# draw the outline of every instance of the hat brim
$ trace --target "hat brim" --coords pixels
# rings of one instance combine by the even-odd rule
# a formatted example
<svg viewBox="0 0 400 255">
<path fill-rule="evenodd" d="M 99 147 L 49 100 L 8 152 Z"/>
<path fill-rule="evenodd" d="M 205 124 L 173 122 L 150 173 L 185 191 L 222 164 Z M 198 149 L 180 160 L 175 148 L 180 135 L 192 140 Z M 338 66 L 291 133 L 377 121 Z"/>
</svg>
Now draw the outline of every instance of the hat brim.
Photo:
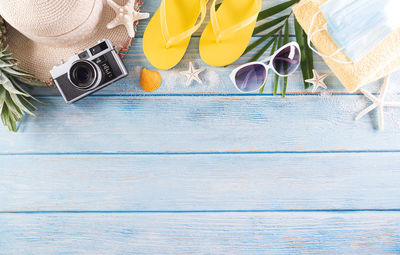
<svg viewBox="0 0 400 255">
<path fill-rule="evenodd" d="M 129 48 L 133 38 L 130 38 L 124 26 L 119 26 L 113 29 L 107 29 L 106 25 L 115 18 L 115 12 L 105 3 L 102 13 L 102 17 L 95 31 L 90 38 L 70 47 L 54 47 L 33 41 L 25 36 L 10 25 L 7 28 L 7 43 L 9 46 L 10 51 L 19 62 L 19 67 L 34 75 L 36 79 L 47 82 L 51 80 L 50 71 L 54 66 L 61 64 L 62 60 L 66 61 L 72 56 L 87 48 L 88 48 L 94 45 L 101 39 L 109 39 L 113 43 L 117 50 Z M 126 1 L 120 0 L 119 2 L 122 4 Z"/>
</svg>

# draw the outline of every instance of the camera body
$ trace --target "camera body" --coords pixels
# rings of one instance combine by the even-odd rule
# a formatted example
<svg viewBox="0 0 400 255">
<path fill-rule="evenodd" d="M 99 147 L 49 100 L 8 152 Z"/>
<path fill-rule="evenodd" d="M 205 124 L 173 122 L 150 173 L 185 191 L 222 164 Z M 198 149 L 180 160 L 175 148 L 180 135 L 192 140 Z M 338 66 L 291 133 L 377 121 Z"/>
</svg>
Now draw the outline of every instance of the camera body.
<svg viewBox="0 0 400 255">
<path fill-rule="evenodd" d="M 128 73 L 121 59 L 115 50 L 110 40 L 104 39 L 99 41 L 96 45 L 72 57 L 66 62 L 58 66 L 56 66 L 50 71 L 52 78 L 63 97 L 67 103 L 72 103 L 89 95 L 128 75 Z"/>
</svg>

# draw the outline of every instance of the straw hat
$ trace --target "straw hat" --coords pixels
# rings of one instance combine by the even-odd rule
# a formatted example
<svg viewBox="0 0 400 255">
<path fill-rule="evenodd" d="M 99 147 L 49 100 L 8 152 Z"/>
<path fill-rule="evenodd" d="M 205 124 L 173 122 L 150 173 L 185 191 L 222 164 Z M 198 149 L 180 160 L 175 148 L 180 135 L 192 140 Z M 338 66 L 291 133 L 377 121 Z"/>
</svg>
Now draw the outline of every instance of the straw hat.
<svg viewBox="0 0 400 255">
<path fill-rule="evenodd" d="M 94 45 L 99 40 L 105 38 L 110 39 L 117 48 L 119 49 L 128 47 L 131 42 L 126 30 L 122 25 L 110 30 L 105 27 L 115 16 L 115 12 L 106 4 L 105 0 L 0 0 L 0 15 L 4 18 L 7 23 L 7 42 L 14 57 L 20 61 L 19 66 L 23 69 L 33 74 L 37 79 L 47 81 L 51 78 L 49 72 L 54 65 L 60 65 L 62 59 L 66 61 L 73 55 L 84 49 Z M 120 5 L 125 5 L 129 0 L 113 0 Z"/>
</svg>

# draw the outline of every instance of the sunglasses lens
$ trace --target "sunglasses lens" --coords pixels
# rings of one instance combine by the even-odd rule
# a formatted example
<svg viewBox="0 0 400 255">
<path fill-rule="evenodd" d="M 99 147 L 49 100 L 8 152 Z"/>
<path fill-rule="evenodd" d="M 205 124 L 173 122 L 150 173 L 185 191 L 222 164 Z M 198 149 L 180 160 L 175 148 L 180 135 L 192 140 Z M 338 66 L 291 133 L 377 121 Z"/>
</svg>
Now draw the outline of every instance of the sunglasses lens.
<svg viewBox="0 0 400 255">
<path fill-rule="evenodd" d="M 299 65 L 300 61 L 300 53 L 298 48 L 292 45 L 290 45 L 285 48 L 284 48 L 279 52 L 278 52 L 276 56 L 273 60 L 273 64 L 274 68 L 278 74 L 282 75 L 286 75 L 290 74 L 296 70 Z"/>
<path fill-rule="evenodd" d="M 254 91 L 262 87 L 263 83 L 264 83 L 266 78 L 267 72 L 266 68 L 263 65 L 259 64 L 251 64 L 253 65 L 249 65 L 242 68 L 237 72 L 235 77 L 236 85 L 239 90 L 243 92 L 249 92 Z"/>
</svg>

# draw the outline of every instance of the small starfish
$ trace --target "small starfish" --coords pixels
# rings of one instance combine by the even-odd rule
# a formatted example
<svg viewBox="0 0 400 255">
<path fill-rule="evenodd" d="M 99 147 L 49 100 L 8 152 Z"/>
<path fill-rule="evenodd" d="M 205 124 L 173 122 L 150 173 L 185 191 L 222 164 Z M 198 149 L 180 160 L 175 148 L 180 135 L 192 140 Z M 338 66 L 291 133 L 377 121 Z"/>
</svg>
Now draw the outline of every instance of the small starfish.
<svg viewBox="0 0 400 255">
<path fill-rule="evenodd" d="M 386 103 L 385 98 L 387 91 L 388 84 L 390 76 L 386 76 L 379 97 L 377 97 L 373 95 L 369 92 L 363 89 L 359 90 L 368 98 L 374 103 L 368 107 L 361 112 L 360 113 L 356 118 L 356 120 L 358 120 L 365 116 L 368 113 L 377 108 L 378 114 L 378 122 L 379 128 L 380 130 L 384 130 L 384 108 L 385 106 L 394 107 L 400 107 L 400 102 L 387 102 Z"/>
<path fill-rule="evenodd" d="M 115 28 L 115 27 L 120 25 L 124 25 L 127 30 L 129 37 L 133 38 L 135 36 L 134 23 L 135 21 L 143 19 L 149 18 L 150 14 L 148 13 L 141 13 L 136 11 L 135 8 L 135 0 L 129 0 L 125 6 L 121 6 L 116 3 L 112 0 L 107 0 L 108 5 L 115 11 L 116 15 L 116 16 L 111 22 L 107 24 L 107 28 L 110 29 Z"/>
<path fill-rule="evenodd" d="M 186 76 L 187 77 L 186 86 L 189 86 L 192 82 L 194 80 L 201 84 L 202 84 L 202 82 L 200 78 L 199 79 L 199 74 L 205 70 L 205 68 L 203 68 L 195 69 L 192 62 L 189 62 L 189 67 L 188 71 L 184 71 L 180 72 L 182 74 Z"/>
<path fill-rule="evenodd" d="M 313 84 L 313 88 L 312 92 L 315 93 L 319 87 L 324 87 L 322 88 L 327 89 L 327 85 L 326 85 L 324 80 L 328 77 L 328 74 L 320 75 L 318 74 L 316 70 L 312 69 L 314 76 L 312 79 L 305 80 L 305 82 Z"/>
</svg>

